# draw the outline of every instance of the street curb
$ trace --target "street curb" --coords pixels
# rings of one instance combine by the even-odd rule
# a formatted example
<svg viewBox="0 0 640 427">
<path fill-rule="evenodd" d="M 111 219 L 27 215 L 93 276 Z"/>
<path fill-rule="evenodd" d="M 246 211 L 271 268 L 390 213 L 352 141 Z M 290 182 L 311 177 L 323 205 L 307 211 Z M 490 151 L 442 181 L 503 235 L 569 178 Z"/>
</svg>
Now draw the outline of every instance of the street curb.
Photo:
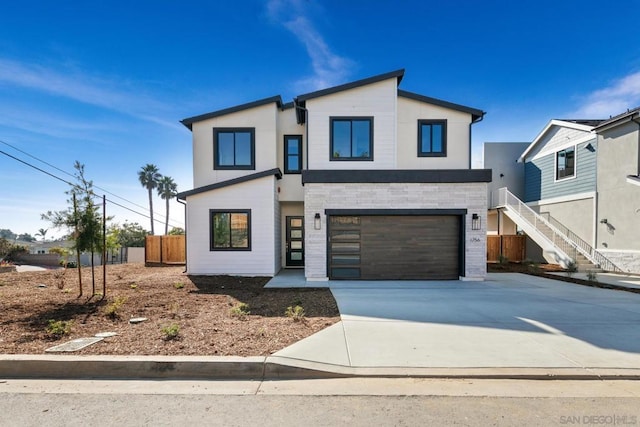
<svg viewBox="0 0 640 427">
<path fill-rule="evenodd" d="M 154 379 L 253 380 L 285 380 L 320 379 L 358 377 L 363 378 L 426 378 L 441 379 L 446 378 L 556 380 L 640 380 L 640 369 L 596 368 L 509 368 L 487 367 L 454 368 L 378 367 L 351 367 L 272 356 L 268 357 L 144 356 L 65 356 L 43 355 L 0 355 L 0 378 L 29 379 Z"/>
</svg>

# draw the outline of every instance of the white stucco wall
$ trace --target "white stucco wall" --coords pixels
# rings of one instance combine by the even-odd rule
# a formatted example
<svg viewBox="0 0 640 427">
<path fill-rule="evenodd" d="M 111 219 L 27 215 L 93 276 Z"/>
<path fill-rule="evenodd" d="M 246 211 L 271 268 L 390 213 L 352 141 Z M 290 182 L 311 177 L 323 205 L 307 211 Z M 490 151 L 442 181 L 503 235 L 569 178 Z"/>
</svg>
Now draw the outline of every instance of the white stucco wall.
<svg viewBox="0 0 640 427">
<path fill-rule="evenodd" d="M 489 206 L 492 207 L 497 204 L 497 196 L 496 191 L 500 188 L 507 187 L 510 192 L 522 200 L 524 199 L 524 173 L 525 171 L 524 162 L 517 162 L 518 158 L 526 149 L 529 145 L 528 143 L 483 143 L 483 167 L 486 169 L 492 169 L 492 182 L 488 184 L 488 194 Z"/>
<path fill-rule="evenodd" d="M 596 235 L 597 249 L 625 271 L 640 273 L 640 186 L 633 184 L 627 179 L 627 175 L 637 175 L 640 171 L 640 124 L 631 122 L 617 126 L 598 135 L 597 184 L 598 197 L 597 202 Z"/>
<path fill-rule="evenodd" d="M 572 200 L 560 201 L 552 203 L 541 202 L 528 204 L 534 211 L 540 214 L 549 213 L 551 217 L 558 221 L 590 245 L 595 247 L 594 236 L 595 210 L 595 195 L 590 195 L 587 197 L 577 198 Z"/>
<path fill-rule="evenodd" d="M 277 127 L 277 119 L 278 109 L 275 102 L 257 107 L 214 118 L 193 123 L 192 127 L 193 149 L 193 173 L 194 179 L 193 184 L 195 188 L 278 167 L 276 143 L 278 142 Z M 255 127 L 255 170 L 214 170 L 213 129 L 221 127 Z"/>
<path fill-rule="evenodd" d="M 306 101 L 309 145 L 309 169 L 394 169 L 396 165 L 396 118 L 397 78 L 394 77 L 380 82 L 312 99 Z M 330 161 L 330 117 L 373 117 L 373 161 Z"/>
<path fill-rule="evenodd" d="M 284 135 L 302 135 L 302 160 L 303 170 L 306 165 L 306 126 L 297 124 L 295 112 L 295 108 L 278 111 L 278 131 L 277 156 L 278 166 L 283 173 L 283 178 L 279 181 L 280 193 L 279 197 L 281 201 L 295 201 L 302 202 L 304 197 L 302 183 L 300 174 L 286 174 L 284 160 Z"/>
<path fill-rule="evenodd" d="M 273 276 L 279 269 L 280 260 L 279 245 L 278 207 L 276 184 L 278 180 L 273 176 L 268 176 L 259 179 L 187 197 L 187 274 L 204 274 L 208 275 L 223 274 L 254 276 Z M 251 210 L 251 251 L 210 251 L 210 222 L 209 209 Z"/>
<path fill-rule="evenodd" d="M 486 233 L 487 215 L 486 183 L 438 184 L 396 183 L 374 184 L 305 184 L 305 217 L 306 251 L 305 274 L 309 280 L 327 280 L 327 238 L 326 233 L 327 227 L 325 209 L 411 209 L 468 209 L 466 217 L 465 266 L 464 276 L 469 279 L 483 279 L 486 275 Z M 476 212 L 481 218 L 482 228 L 478 230 L 471 230 L 471 215 Z M 322 225 L 320 230 L 314 230 L 314 213 L 321 213 Z"/>
<path fill-rule="evenodd" d="M 469 159 L 469 150 L 470 144 L 469 125 L 471 121 L 471 115 L 466 113 L 398 96 L 398 135 L 397 164 L 399 169 L 468 169 L 470 164 Z M 418 147 L 418 123 L 419 119 L 436 120 L 447 120 L 447 157 L 418 157 L 417 153 Z"/>
</svg>

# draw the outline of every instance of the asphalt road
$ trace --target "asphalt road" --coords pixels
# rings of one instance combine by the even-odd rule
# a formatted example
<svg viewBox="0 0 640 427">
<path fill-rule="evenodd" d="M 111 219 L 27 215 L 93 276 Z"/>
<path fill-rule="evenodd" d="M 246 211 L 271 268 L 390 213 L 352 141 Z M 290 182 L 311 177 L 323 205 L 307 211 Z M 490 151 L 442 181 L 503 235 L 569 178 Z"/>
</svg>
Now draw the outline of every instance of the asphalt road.
<svg viewBox="0 0 640 427">
<path fill-rule="evenodd" d="M 0 426 L 172 426 L 176 425 L 275 426 L 291 425 L 310 426 L 399 426 L 450 425 L 484 426 L 623 425 L 640 425 L 640 382 L 622 381 L 435 380 L 406 378 L 402 379 L 277 381 L 265 382 L 124 381 L 46 381 L 0 380 Z"/>
</svg>

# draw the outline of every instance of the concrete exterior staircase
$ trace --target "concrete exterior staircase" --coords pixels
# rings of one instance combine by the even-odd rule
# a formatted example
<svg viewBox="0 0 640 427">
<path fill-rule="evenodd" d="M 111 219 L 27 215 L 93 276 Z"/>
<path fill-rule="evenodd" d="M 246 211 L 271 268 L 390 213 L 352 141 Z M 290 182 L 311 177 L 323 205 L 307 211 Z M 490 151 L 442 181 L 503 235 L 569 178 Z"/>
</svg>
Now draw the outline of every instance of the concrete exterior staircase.
<svg viewBox="0 0 640 427">
<path fill-rule="evenodd" d="M 577 271 L 582 272 L 589 272 L 600 273 L 605 271 L 599 266 L 593 263 L 587 258 L 579 252 L 576 255 L 575 264 L 576 262 Z"/>
<path fill-rule="evenodd" d="M 575 264 L 579 271 L 586 272 L 590 271 L 597 272 L 607 271 L 616 272 L 623 271 L 583 240 L 549 216 L 546 218 L 537 213 L 505 188 L 500 188 L 498 192 L 498 199 L 495 207 L 499 208 L 533 240 L 542 248 L 544 258 L 550 263 L 558 264 L 567 269 L 571 264 Z"/>
</svg>

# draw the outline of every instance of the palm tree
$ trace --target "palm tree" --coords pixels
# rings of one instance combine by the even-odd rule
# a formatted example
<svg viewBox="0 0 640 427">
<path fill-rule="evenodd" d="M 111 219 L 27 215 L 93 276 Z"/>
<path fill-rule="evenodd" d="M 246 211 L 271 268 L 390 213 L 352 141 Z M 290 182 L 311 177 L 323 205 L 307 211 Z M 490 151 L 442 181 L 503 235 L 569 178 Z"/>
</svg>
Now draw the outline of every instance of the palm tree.
<svg viewBox="0 0 640 427">
<path fill-rule="evenodd" d="M 156 165 L 150 164 L 146 164 L 138 173 L 138 177 L 141 184 L 144 187 L 148 190 L 149 203 L 150 209 L 151 233 L 153 236 L 154 232 L 153 206 L 152 195 L 153 197 L 152 190 L 157 187 L 158 181 L 160 180 L 161 176 Z"/>
<path fill-rule="evenodd" d="M 38 233 L 36 233 L 36 236 L 41 236 L 43 238 L 43 242 L 45 242 L 45 237 L 48 231 L 48 229 L 44 229 L 42 228 L 38 230 Z"/>
<path fill-rule="evenodd" d="M 163 176 L 158 180 L 157 187 L 157 191 L 159 196 L 166 201 L 166 208 L 165 235 L 169 234 L 168 233 L 169 211 L 169 204 L 170 200 L 177 195 L 177 185 L 171 177 L 167 176 Z"/>
</svg>

